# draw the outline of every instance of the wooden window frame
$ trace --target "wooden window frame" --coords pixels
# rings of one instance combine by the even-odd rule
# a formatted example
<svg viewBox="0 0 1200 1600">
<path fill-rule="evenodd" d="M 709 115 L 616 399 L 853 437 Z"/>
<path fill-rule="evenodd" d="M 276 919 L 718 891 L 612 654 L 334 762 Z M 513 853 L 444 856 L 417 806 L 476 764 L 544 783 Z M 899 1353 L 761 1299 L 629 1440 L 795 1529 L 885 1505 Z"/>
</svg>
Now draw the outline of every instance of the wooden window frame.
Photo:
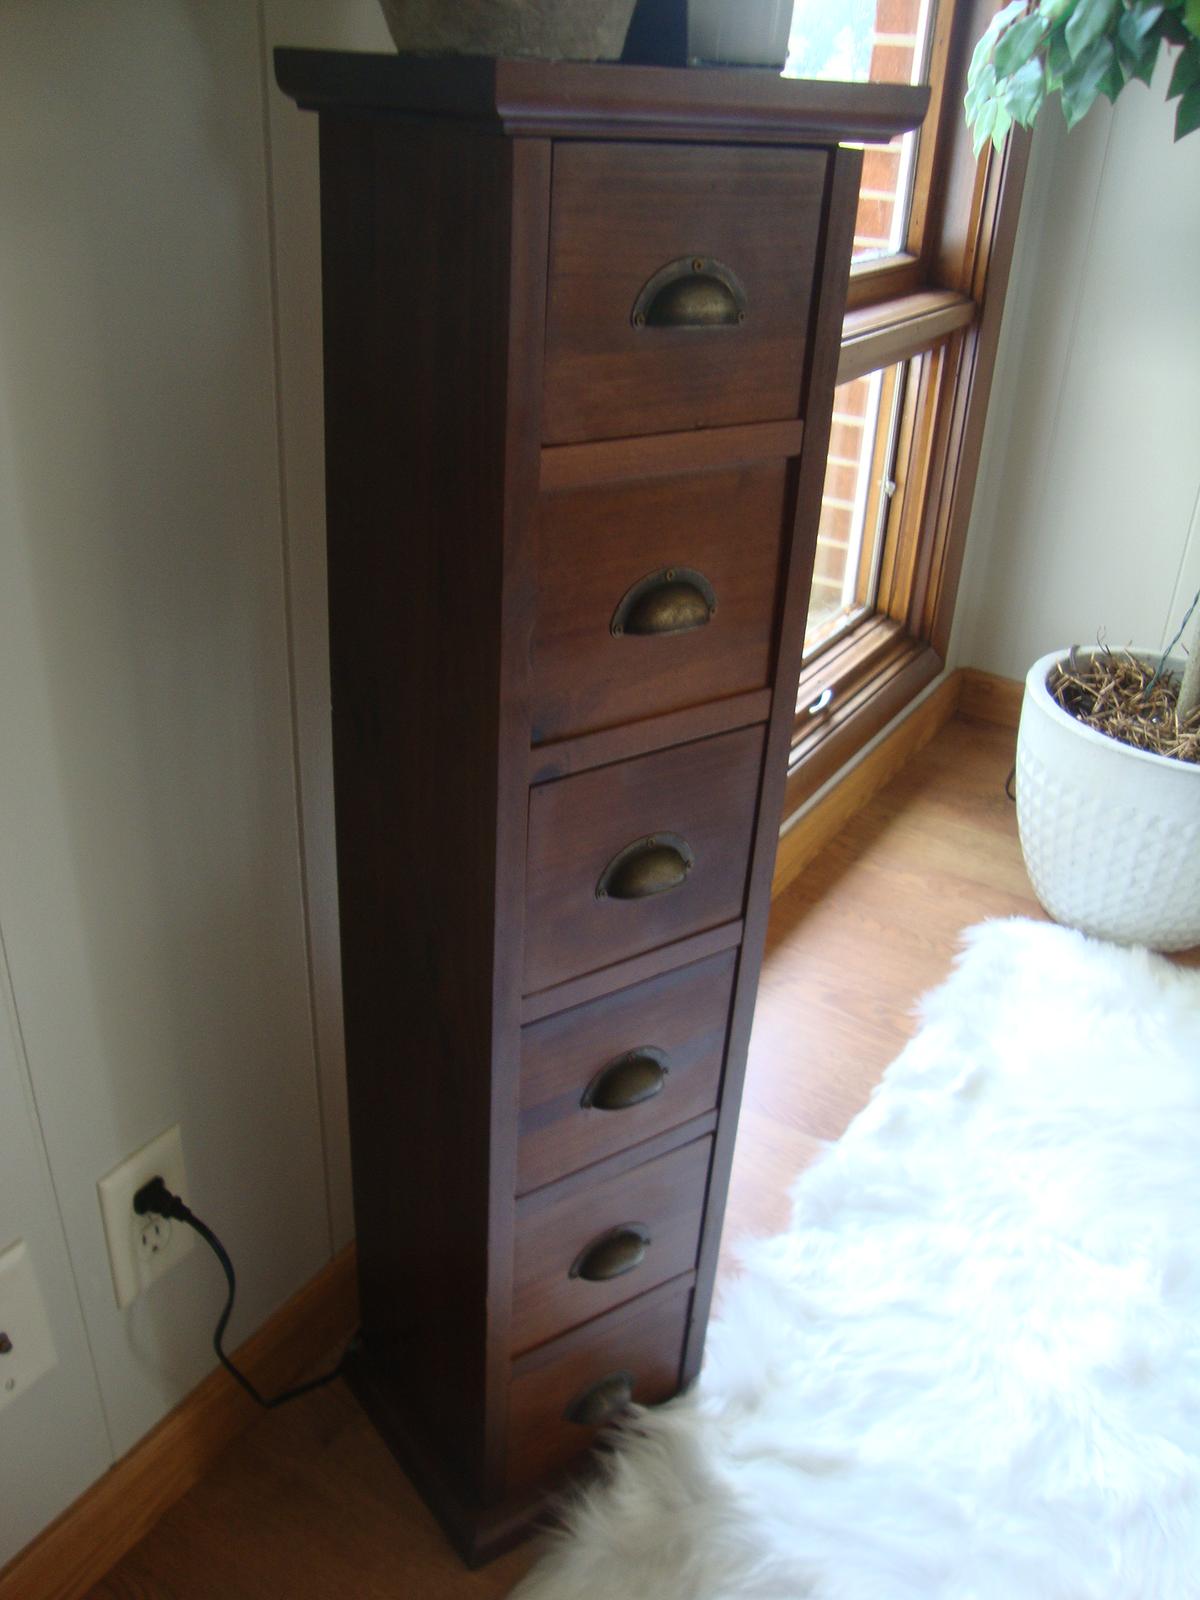
<svg viewBox="0 0 1200 1600">
<path fill-rule="evenodd" d="M 975 160 L 962 107 L 967 67 L 976 41 L 998 7 L 997 0 L 940 0 L 929 47 L 931 103 L 914 165 L 914 187 L 904 251 L 897 256 L 858 262 L 851 269 L 837 383 L 904 361 L 923 357 L 917 382 L 904 397 L 913 449 L 897 452 L 921 492 L 897 496 L 898 516 L 889 526 L 877 606 L 819 650 L 802 670 L 784 809 L 789 819 L 945 667 L 1029 149 L 1029 135 L 1014 129 L 1001 153 L 988 148 Z"/>
</svg>

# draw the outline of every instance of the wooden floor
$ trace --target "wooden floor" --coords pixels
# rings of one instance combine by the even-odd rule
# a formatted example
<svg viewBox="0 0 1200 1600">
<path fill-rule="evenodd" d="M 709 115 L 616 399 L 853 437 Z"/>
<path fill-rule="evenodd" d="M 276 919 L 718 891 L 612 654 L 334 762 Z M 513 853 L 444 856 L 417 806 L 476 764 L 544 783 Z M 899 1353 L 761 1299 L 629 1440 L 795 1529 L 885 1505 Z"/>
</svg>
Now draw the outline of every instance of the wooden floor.
<svg viewBox="0 0 1200 1600">
<path fill-rule="evenodd" d="M 912 1003 L 947 975 L 961 928 L 989 916 L 1040 915 L 1021 864 L 1013 807 L 1003 793 L 1016 739 L 1011 732 L 960 720 L 950 724 L 844 831 L 773 907 L 728 1211 L 723 1274 L 736 1269 L 736 1241 L 749 1233 L 779 1231 L 788 1221 L 787 1185 L 826 1140 L 838 1137 L 913 1030 Z M 93 1593 L 93 1600 L 269 1600 L 320 1595 L 325 1600 L 452 1600 L 505 1595 L 531 1559 L 520 1551 L 475 1574 L 462 1569 L 349 1394 L 338 1384 L 263 1418 Z"/>
</svg>

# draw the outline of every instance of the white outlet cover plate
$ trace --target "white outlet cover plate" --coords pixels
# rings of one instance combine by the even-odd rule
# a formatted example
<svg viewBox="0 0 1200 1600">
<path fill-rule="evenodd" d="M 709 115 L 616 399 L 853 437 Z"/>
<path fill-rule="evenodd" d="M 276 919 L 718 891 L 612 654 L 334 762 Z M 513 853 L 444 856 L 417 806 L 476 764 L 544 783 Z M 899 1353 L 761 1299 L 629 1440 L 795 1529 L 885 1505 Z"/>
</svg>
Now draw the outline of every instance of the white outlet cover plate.
<svg viewBox="0 0 1200 1600">
<path fill-rule="evenodd" d="M 160 1175 L 169 1190 L 187 1200 L 187 1185 L 180 1128 L 176 1124 L 130 1156 L 97 1184 L 117 1305 L 123 1310 L 155 1280 L 169 1270 L 193 1248 L 196 1236 L 187 1225 L 168 1221 L 165 1239 L 149 1237 L 154 1230 L 147 1217 L 139 1217 L 133 1210 L 133 1196 L 151 1178 Z"/>
<path fill-rule="evenodd" d="M 17 1398 L 58 1364 L 46 1310 L 38 1285 L 32 1259 L 24 1242 L 19 1240 L 0 1255 L 0 1331 L 7 1335 L 13 1348 L 0 1356 L 0 1410 Z"/>
</svg>

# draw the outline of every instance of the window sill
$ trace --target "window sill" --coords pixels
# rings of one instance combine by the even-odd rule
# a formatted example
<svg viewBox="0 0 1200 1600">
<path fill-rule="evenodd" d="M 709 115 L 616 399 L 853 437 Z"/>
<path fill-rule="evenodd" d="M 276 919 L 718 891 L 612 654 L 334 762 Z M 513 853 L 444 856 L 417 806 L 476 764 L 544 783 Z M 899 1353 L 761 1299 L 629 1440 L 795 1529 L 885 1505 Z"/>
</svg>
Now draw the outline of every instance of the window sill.
<svg viewBox="0 0 1200 1600">
<path fill-rule="evenodd" d="M 814 704 L 826 687 L 834 690 L 830 703 L 807 723 L 799 720 L 790 756 L 784 812 L 789 818 L 869 740 L 900 712 L 904 706 L 943 670 L 943 658 L 929 645 L 913 639 L 900 624 L 882 616 L 858 628 L 832 646 L 802 671 L 797 704 Z"/>
<path fill-rule="evenodd" d="M 844 317 L 837 383 L 841 384 L 938 344 L 975 320 L 976 306 L 969 297 L 951 290 L 925 290 L 881 304 L 848 311 Z"/>
</svg>

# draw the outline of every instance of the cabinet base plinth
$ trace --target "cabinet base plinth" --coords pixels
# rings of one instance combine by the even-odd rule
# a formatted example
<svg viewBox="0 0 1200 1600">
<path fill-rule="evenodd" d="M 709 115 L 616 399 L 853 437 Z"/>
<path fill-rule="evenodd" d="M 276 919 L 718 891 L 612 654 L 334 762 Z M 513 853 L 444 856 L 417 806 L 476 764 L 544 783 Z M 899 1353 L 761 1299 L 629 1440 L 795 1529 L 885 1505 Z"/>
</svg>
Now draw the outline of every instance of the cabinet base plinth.
<svg viewBox="0 0 1200 1600">
<path fill-rule="evenodd" d="M 470 1499 L 451 1483 L 404 1418 L 384 1384 L 376 1376 L 371 1358 L 359 1343 L 346 1356 L 343 1375 L 352 1392 L 437 1521 L 447 1539 L 465 1564 L 472 1569 L 483 1566 L 553 1523 L 552 1498 L 564 1488 L 565 1478 L 485 1507 Z M 583 1477 L 589 1468 L 585 1461 L 576 1477 Z"/>
</svg>

